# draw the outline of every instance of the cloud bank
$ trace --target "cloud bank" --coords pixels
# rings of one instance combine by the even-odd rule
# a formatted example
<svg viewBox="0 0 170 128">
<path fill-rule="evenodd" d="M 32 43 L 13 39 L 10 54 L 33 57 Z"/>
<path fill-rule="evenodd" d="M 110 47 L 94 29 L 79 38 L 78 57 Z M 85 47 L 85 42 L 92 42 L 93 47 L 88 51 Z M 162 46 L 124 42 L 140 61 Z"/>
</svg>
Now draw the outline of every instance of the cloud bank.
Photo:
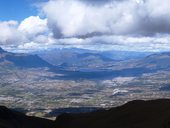
<svg viewBox="0 0 170 128">
<path fill-rule="evenodd" d="M 32 16 L 25 18 L 22 22 L 14 21 L 0 21 L 0 29 L 3 31 L 0 35 L 0 45 L 7 47 L 14 47 L 25 50 L 30 49 L 44 48 L 53 47 L 83 47 L 94 49 L 102 49 L 106 50 L 109 49 L 128 50 L 157 51 L 170 50 L 170 7 L 169 9 L 170 1 L 168 0 L 161 0 L 163 1 L 155 0 L 50 0 L 47 2 L 42 3 L 38 6 L 42 13 L 44 18 L 40 18 L 40 16 Z"/>
</svg>

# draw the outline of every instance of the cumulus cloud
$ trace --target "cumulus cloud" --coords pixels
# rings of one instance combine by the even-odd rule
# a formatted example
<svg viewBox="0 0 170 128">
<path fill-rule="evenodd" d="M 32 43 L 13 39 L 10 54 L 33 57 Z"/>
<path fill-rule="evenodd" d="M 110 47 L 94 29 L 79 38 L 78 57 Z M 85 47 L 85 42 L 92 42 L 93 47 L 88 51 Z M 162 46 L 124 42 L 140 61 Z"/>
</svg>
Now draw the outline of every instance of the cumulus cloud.
<svg viewBox="0 0 170 128">
<path fill-rule="evenodd" d="M 4 22 L 0 22 L 0 31 L 1 29 L 0 38 L 0 44 L 10 44 L 10 42 L 17 43 L 21 42 L 20 41 L 20 39 L 24 38 L 23 37 L 17 30 L 18 22 L 16 21 L 6 21 Z"/>
<path fill-rule="evenodd" d="M 44 34 L 47 30 L 48 31 L 47 23 L 47 19 L 40 19 L 40 17 L 38 16 L 31 16 L 27 18 L 22 21 L 19 26 L 18 29 L 20 32 L 31 37 L 33 37 L 40 34 Z"/>
<path fill-rule="evenodd" d="M 19 23 L 16 21 L 8 21 L 0 22 L 0 28 L 1 32 L 0 37 L 0 45 L 7 47 L 15 47 L 27 49 L 35 48 L 41 44 L 47 44 L 54 43 L 52 35 L 48 30 L 47 21 L 47 19 L 42 19 L 38 16 L 30 16 Z"/>
<path fill-rule="evenodd" d="M 170 4 L 169 0 L 160 1 L 156 0 L 108 0 L 105 2 L 102 1 L 100 2 L 95 1 L 91 2 L 88 0 L 51 0 L 43 5 L 43 10 L 48 19 L 48 25 L 52 30 L 56 38 L 71 37 L 76 37 L 106 34 L 120 34 L 118 35 L 127 34 L 149 35 L 159 33 L 166 33 L 170 31 L 170 9 L 168 5 Z M 92 4 L 93 3 L 104 3 L 102 4 Z M 86 4 L 90 2 L 91 4 Z"/>
</svg>

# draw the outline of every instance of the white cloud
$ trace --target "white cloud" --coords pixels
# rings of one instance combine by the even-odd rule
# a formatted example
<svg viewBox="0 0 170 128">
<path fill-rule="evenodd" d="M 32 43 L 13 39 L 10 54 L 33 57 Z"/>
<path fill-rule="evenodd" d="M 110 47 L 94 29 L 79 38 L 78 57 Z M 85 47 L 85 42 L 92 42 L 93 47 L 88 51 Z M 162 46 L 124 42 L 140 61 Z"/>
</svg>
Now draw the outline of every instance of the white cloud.
<svg viewBox="0 0 170 128">
<path fill-rule="evenodd" d="M 57 45 L 57 47 L 64 47 L 68 48 L 70 47 L 85 48 L 95 50 L 116 50 L 135 51 L 166 51 L 170 50 L 170 46 L 169 44 L 170 40 L 170 36 L 169 34 L 166 34 L 162 35 L 157 35 L 153 37 L 145 36 L 141 36 L 135 37 L 137 36 L 121 35 L 109 35 L 111 36 L 106 35 L 100 36 L 96 36 L 89 38 L 83 39 L 77 38 L 73 38 L 57 39 L 56 42 L 58 43 L 54 43 L 53 46 L 56 47 L 55 45 Z"/>
<path fill-rule="evenodd" d="M 18 28 L 19 31 L 26 35 L 33 37 L 39 34 L 42 34 L 48 31 L 47 23 L 47 19 L 40 19 L 40 17 L 38 16 L 31 16 L 23 20 L 20 24 Z"/>
<path fill-rule="evenodd" d="M 114 0 L 101 4 L 103 5 L 87 4 L 88 3 L 95 3 L 93 2 L 85 2 L 78 0 L 51 0 L 43 5 L 43 10 L 48 19 L 49 26 L 53 31 L 55 38 L 68 37 L 85 36 L 101 34 L 139 34 L 146 35 L 160 33 L 166 33 L 170 31 L 170 10 L 169 6 L 170 2 L 169 0 L 165 0 L 161 1 L 157 0 L 126 0 L 114 1 Z"/>
<path fill-rule="evenodd" d="M 106 4 L 102 6 L 98 6 L 88 5 L 82 2 L 75 0 L 68 0 L 70 1 L 62 0 L 52 0 L 48 2 L 43 6 L 43 9 L 45 13 L 48 18 L 49 27 L 52 29 L 56 37 L 62 36 L 64 37 L 81 36 L 90 34 L 101 33 L 101 34 L 108 33 L 126 33 L 126 29 L 130 30 L 129 29 L 132 24 L 134 24 L 134 20 L 132 14 L 131 14 L 133 10 L 126 8 L 128 7 L 133 8 L 133 7 L 135 3 L 130 2 L 123 2 L 123 4 L 114 3 L 110 4 Z"/>
<path fill-rule="evenodd" d="M 11 42 L 15 43 L 19 43 L 22 38 L 23 40 L 23 35 L 22 37 L 21 33 L 18 32 L 17 29 L 18 22 L 16 21 L 6 21 L 4 22 L 0 22 L 0 31 L 1 29 L 0 38 L 0 44 L 5 44 L 7 45 L 11 43 Z"/>
<path fill-rule="evenodd" d="M 47 21 L 47 19 L 42 19 L 38 16 L 30 16 L 19 23 L 16 21 L 8 21 L 0 22 L 0 28 L 1 32 L 0 37 L 0 45 L 7 47 L 17 47 L 20 49 L 31 49 L 37 47 L 42 44 L 54 43 L 52 35 L 48 30 Z"/>
</svg>

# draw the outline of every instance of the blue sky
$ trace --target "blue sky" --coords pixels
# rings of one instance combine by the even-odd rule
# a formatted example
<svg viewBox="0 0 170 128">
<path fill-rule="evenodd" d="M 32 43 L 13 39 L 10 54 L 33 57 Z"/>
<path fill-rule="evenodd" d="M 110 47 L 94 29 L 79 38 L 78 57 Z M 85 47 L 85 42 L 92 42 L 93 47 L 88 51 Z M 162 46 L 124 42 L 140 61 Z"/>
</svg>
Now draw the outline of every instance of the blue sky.
<svg viewBox="0 0 170 128">
<path fill-rule="evenodd" d="M 170 51 L 170 7 L 169 9 L 170 1 L 168 0 L 161 1 L 159 0 L 0 0 L 0 46 L 6 49 L 26 52 L 32 50 L 48 49 L 54 47 L 72 47 L 93 49 L 108 50 L 145 51 Z"/>
<path fill-rule="evenodd" d="M 16 20 L 21 21 L 27 17 L 31 15 L 37 15 L 37 11 L 36 7 L 33 6 L 33 0 L 0 0 L 0 19 L 1 21 L 6 20 L 4 21 L 9 20 Z"/>
</svg>

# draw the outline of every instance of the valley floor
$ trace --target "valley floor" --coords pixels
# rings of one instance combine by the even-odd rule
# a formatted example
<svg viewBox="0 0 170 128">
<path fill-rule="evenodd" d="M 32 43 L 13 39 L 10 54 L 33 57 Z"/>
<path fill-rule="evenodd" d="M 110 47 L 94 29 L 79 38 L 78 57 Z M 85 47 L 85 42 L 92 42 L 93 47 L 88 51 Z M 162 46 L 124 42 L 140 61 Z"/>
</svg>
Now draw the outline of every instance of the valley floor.
<svg viewBox="0 0 170 128">
<path fill-rule="evenodd" d="M 142 76 L 138 77 L 113 77 L 105 79 L 61 79 L 56 77 L 61 76 L 64 74 L 51 72 L 46 69 L 39 69 L 34 69 L 9 71 L 5 73 L 1 73 L 0 84 L 0 105 L 6 106 L 11 108 L 25 112 L 27 115 L 31 115 L 41 117 L 53 117 L 53 113 L 57 114 L 56 109 L 65 108 L 75 108 L 79 107 L 90 108 L 109 108 L 121 105 L 129 101 L 140 99 L 146 100 L 162 98 L 170 98 L 170 75 L 169 71 L 162 71 L 154 73 L 143 74 Z M 86 109 L 86 111 L 90 111 L 92 109 Z"/>
</svg>

